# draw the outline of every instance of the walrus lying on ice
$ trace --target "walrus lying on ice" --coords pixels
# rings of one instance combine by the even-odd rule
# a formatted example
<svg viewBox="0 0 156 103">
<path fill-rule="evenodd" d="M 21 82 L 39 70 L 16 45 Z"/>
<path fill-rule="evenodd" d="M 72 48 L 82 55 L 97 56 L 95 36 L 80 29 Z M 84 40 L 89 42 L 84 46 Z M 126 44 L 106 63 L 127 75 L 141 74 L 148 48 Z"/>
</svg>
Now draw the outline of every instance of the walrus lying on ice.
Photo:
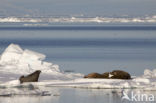
<svg viewBox="0 0 156 103">
<path fill-rule="evenodd" d="M 106 72 L 102 74 L 96 73 L 91 73 L 83 77 L 86 78 L 98 78 L 111 79 L 131 79 L 131 78 L 130 74 L 124 71 L 120 70 L 115 70 L 111 72 Z"/>
<path fill-rule="evenodd" d="M 23 75 L 19 78 L 20 82 L 20 83 L 27 82 L 38 82 L 38 79 L 41 72 L 42 71 L 38 70 L 26 76 L 23 76 Z"/>
</svg>

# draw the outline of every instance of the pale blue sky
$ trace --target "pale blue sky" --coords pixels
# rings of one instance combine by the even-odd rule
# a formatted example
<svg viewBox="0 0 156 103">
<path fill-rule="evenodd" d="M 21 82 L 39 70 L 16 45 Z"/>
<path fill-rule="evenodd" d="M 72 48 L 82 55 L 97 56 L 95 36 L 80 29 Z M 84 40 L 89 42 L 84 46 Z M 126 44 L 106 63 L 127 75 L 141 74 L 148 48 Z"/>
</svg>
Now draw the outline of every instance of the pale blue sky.
<svg viewBox="0 0 156 103">
<path fill-rule="evenodd" d="M 0 15 L 43 15 L 43 16 L 48 15 L 79 15 L 81 14 L 93 16 L 97 15 L 106 16 L 116 16 L 125 15 L 136 16 L 151 15 L 155 15 L 156 13 L 156 0 L 0 0 Z"/>
</svg>

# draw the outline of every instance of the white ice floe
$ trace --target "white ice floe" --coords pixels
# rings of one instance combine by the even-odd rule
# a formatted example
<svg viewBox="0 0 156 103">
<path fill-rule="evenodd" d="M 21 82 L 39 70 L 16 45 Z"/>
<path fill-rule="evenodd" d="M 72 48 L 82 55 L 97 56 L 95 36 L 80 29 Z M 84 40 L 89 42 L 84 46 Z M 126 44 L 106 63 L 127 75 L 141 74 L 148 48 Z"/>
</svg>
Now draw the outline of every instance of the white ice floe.
<svg viewBox="0 0 156 103">
<path fill-rule="evenodd" d="M 34 85 L 32 86 L 60 87 L 70 87 L 89 88 L 136 88 L 140 88 L 144 90 L 156 90 L 156 70 L 151 71 L 151 70 L 146 69 L 143 75 L 142 76 L 134 77 L 135 78 L 129 80 L 111 79 L 87 79 L 83 78 L 83 74 L 77 73 L 65 73 L 59 69 L 59 66 L 55 64 L 44 61 L 44 60 L 46 56 L 43 54 L 29 50 L 25 49 L 26 50 L 22 49 L 19 45 L 14 44 L 10 44 L 5 50 L 2 54 L 0 58 L 0 83 L 0 88 L 6 88 L 23 86 Z M 40 70 L 42 71 L 39 82 L 33 83 L 28 83 L 20 84 L 18 78 L 22 75 L 26 75 L 35 71 L 36 70 Z M 17 78 L 14 81 L 13 78 Z M 12 79 L 7 79 L 10 78 Z"/>
<path fill-rule="evenodd" d="M 156 80 L 156 69 L 155 69 L 152 71 L 148 69 L 145 69 L 144 71 L 144 75 L 143 76 L 147 78 L 155 78 Z"/>
<path fill-rule="evenodd" d="M 74 73 L 67 74 L 65 73 L 60 71 L 59 66 L 55 64 L 44 61 L 44 60 L 46 56 L 43 54 L 26 49 L 24 50 L 18 45 L 14 44 L 10 44 L 5 50 L 2 54 L 0 58 L 0 71 L 6 73 L 6 72 L 8 73 L 25 75 L 34 72 L 36 70 L 41 70 L 42 72 L 43 77 L 51 76 L 50 77 L 50 78 L 61 79 L 72 79 L 76 77 L 81 77 L 84 75 L 77 73 L 78 74 Z"/>
<path fill-rule="evenodd" d="M 99 16 L 95 17 L 72 17 L 74 16 L 70 17 L 47 17 L 49 18 L 45 17 L 0 17 L 0 23 L 6 22 L 13 23 L 57 23 L 55 22 L 64 23 L 156 23 L 156 17 L 154 14 L 153 16 L 137 17 L 121 17 L 123 16 L 119 17 L 103 17 Z M 23 24 L 26 26 L 42 26 L 40 25 L 44 26 L 46 24 L 31 24 L 33 25 L 29 24 Z"/>
</svg>

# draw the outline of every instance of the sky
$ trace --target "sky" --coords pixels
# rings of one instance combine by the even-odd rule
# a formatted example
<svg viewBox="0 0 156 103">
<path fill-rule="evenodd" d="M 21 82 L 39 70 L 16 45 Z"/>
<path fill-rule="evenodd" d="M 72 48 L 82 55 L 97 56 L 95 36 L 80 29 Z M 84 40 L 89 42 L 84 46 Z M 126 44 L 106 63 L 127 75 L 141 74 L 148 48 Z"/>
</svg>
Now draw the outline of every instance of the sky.
<svg viewBox="0 0 156 103">
<path fill-rule="evenodd" d="M 119 16 L 123 15 L 136 16 L 155 15 L 156 13 L 156 0 L 0 0 L 0 16 L 12 16 L 16 15 L 20 16 L 27 15 L 46 16 L 51 15 L 73 15 L 77 16 L 81 15 L 94 16 Z"/>
</svg>

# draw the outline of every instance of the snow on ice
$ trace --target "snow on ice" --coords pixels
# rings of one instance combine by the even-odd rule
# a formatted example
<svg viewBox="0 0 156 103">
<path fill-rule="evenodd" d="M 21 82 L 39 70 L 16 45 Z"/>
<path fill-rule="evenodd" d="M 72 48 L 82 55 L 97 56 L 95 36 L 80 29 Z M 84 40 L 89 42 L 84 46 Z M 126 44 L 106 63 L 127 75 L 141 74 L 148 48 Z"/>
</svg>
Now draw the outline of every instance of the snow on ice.
<svg viewBox="0 0 156 103">
<path fill-rule="evenodd" d="M 9 76 L 10 74 L 15 75 L 26 75 L 31 73 L 37 70 L 41 70 L 42 71 L 41 76 L 43 76 L 44 77 L 40 79 L 44 79 L 48 78 L 53 80 L 60 79 L 71 79 L 81 77 L 84 75 L 77 73 L 78 74 L 74 73 L 67 74 L 62 71 L 62 73 L 60 70 L 58 65 L 52 63 L 46 62 L 44 60 L 46 56 L 43 54 L 26 49 L 24 50 L 18 45 L 14 44 L 10 44 L 5 50 L 2 54 L 0 60 L 0 71 L 4 73 L 2 74 L 7 73 Z M 6 78 L 8 78 L 7 76 Z"/>
</svg>

